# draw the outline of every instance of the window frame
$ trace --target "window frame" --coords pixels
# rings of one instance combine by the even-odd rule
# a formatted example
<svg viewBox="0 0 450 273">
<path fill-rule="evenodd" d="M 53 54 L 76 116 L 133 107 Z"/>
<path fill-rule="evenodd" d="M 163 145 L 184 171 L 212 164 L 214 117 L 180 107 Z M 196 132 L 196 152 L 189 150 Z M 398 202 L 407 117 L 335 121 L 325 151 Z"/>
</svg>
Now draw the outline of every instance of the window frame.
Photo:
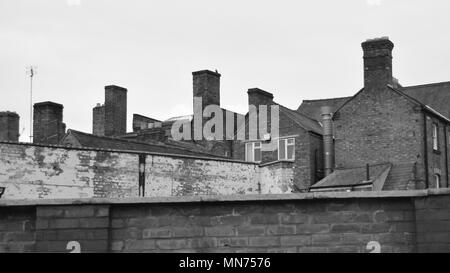
<svg viewBox="0 0 450 273">
<path fill-rule="evenodd" d="M 438 123 L 434 122 L 433 121 L 432 128 L 432 143 L 433 151 L 439 151 L 440 141 L 439 140 L 439 127 Z"/>
<path fill-rule="evenodd" d="M 436 189 L 440 189 L 441 187 L 440 188 L 441 179 L 441 175 L 436 173 L 437 174 L 434 174 L 435 181 L 436 185 Z"/>
<path fill-rule="evenodd" d="M 258 163 L 262 162 L 262 143 L 257 141 L 255 142 L 249 142 L 245 143 L 245 161 L 247 162 L 251 162 Z M 255 151 L 258 150 L 259 150 L 260 158 L 261 160 L 257 161 L 255 159 Z M 249 159 L 249 156 L 248 152 L 249 152 L 247 148 L 249 146 L 251 146 L 251 152 L 252 156 L 250 161 Z M 259 144 L 259 147 L 255 147 L 255 144 Z"/>
<path fill-rule="evenodd" d="M 285 138 L 279 138 L 278 141 L 278 161 L 286 160 L 287 161 L 295 161 L 296 158 L 295 153 L 295 147 L 296 139 L 292 137 L 289 137 Z M 284 152 L 285 158 L 280 158 L 280 145 L 281 141 L 285 141 Z M 288 146 L 293 146 L 293 155 L 292 153 L 293 158 L 291 159 L 288 158 Z M 291 139 L 292 141 L 292 143 L 288 143 Z"/>
</svg>

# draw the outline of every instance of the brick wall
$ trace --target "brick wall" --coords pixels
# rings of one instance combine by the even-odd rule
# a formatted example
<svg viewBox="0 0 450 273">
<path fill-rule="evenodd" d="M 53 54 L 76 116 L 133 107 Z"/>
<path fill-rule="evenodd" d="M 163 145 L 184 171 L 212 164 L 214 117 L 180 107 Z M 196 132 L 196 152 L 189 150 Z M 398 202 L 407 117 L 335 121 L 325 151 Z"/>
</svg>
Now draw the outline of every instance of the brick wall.
<svg viewBox="0 0 450 273">
<path fill-rule="evenodd" d="M 104 131 L 106 136 L 118 136 L 126 134 L 127 126 L 127 89 L 117 86 L 111 85 L 113 86 L 105 86 L 105 120 Z"/>
<path fill-rule="evenodd" d="M 447 129 L 446 124 L 439 119 L 427 115 L 426 118 L 427 145 L 428 173 L 428 183 L 430 188 L 437 188 L 435 177 L 436 174 L 440 176 L 441 179 L 439 187 L 441 188 L 450 187 L 448 174 L 449 168 L 447 164 L 449 164 L 448 159 L 449 154 L 448 147 L 450 143 L 446 136 L 445 132 Z M 433 149 L 433 124 L 436 124 L 438 129 L 438 149 L 436 150 Z"/>
<path fill-rule="evenodd" d="M 33 107 L 33 143 L 58 144 L 65 134 L 66 125 L 63 122 L 63 105 L 52 102 L 46 101 L 48 102 L 35 103 Z"/>
<path fill-rule="evenodd" d="M 19 122 L 20 118 L 18 114 L 13 112 L 0 112 L 0 141 L 13 141 L 17 142 L 19 139 Z"/>
<path fill-rule="evenodd" d="M 323 171 L 323 142 L 321 136 L 309 132 L 300 126 L 284 113 L 280 110 L 279 117 L 279 134 L 280 138 L 287 137 L 295 139 L 295 159 L 292 165 L 294 179 L 294 183 L 298 189 L 304 190 L 322 178 L 321 174 Z M 270 142 L 266 142 L 262 141 L 262 164 L 278 161 L 278 139 L 274 139 Z M 233 158 L 241 160 L 245 160 L 245 147 L 246 141 L 233 141 Z M 249 126 L 246 124 L 245 133 L 245 139 L 249 139 Z M 268 123 L 267 127 L 270 131 L 270 113 L 268 113 Z"/>
<path fill-rule="evenodd" d="M 424 188 L 424 176 L 419 176 L 420 173 L 414 173 L 414 165 L 423 166 L 424 162 L 423 143 L 423 116 L 420 110 L 414 108 L 414 104 L 385 86 L 384 88 L 364 90 L 347 103 L 339 112 L 338 117 L 335 121 L 335 141 L 336 165 L 341 168 L 356 167 L 361 166 L 367 163 L 372 164 L 390 162 L 394 164 L 389 177 L 387 179 L 384 190 L 399 190 Z"/>
<path fill-rule="evenodd" d="M 0 206 L 0 253 L 11 252 L 30 252 L 34 251 L 35 241 L 36 206 L 16 207 Z"/>
<path fill-rule="evenodd" d="M 7 187 L 3 199 L 25 199 L 86 198 L 96 197 L 103 198 L 116 198 L 135 197 L 139 196 L 140 175 L 139 162 L 140 156 L 145 158 L 145 166 L 144 183 L 146 196 L 222 195 L 239 194 L 280 193 L 292 193 L 292 179 L 294 174 L 287 168 L 280 166 L 280 170 L 274 170 L 274 166 L 260 167 L 256 164 L 227 160 L 217 160 L 184 156 L 165 155 L 161 154 L 131 153 L 116 151 L 22 144 L 0 143 L 0 186 Z"/>
<path fill-rule="evenodd" d="M 149 198 L 120 200 L 75 200 L 42 202 L 24 201 L 0 201 L 0 252 L 23 252 L 28 251 L 51 252 L 71 252 L 67 248 L 69 242 L 81 248 L 81 252 L 296 252 L 371 252 L 367 249 L 369 241 L 379 243 L 382 252 L 450 252 L 449 214 L 450 206 L 450 190 L 436 191 L 385 192 L 379 193 L 341 193 L 250 196 L 243 197 L 237 196 L 208 198 L 200 197 Z"/>
<path fill-rule="evenodd" d="M 105 106 L 103 105 L 97 105 L 97 106 L 93 108 L 93 133 L 94 135 L 103 136 L 105 135 Z"/>
<path fill-rule="evenodd" d="M 417 243 L 417 248 L 419 252 L 450 252 L 450 198 L 447 196 L 436 196 L 432 198 L 426 197 L 415 199 L 416 215 Z"/>
</svg>

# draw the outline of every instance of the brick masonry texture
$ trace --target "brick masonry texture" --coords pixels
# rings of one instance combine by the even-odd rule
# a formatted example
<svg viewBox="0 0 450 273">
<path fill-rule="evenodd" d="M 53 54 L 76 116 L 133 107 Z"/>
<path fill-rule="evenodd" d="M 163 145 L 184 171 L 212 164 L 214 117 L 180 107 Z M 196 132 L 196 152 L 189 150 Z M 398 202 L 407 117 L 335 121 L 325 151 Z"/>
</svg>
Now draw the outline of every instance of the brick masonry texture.
<svg viewBox="0 0 450 273">
<path fill-rule="evenodd" d="M 78 149 L 22 144 L 0 143 L 0 186 L 7 187 L 3 199 L 43 199 L 66 198 L 116 198 L 135 197 L 139 196 L 139 154 L 101 150 Z M 271 194 L 288 193 L 293 192 L 293 170 L 285 165 L 260 167 L 254 164 L 223 160 L 204 159 L 189 157 L 162 155 L 142 154 L 145 158 L 145 196 L 152 196 L 221 195 L 273 193 Z"/>
<path fill-rule="evenodd" d="M 0 202 L 0 252 L 71 252 L 67 248 L 68 241 L 80 242 L 81 252 L 230 252 L 237 253 L 260 252 L 351 252 L 368 253 L 367 244 L 373 240 L 381 244 L 381 252 L 450 252 L 449 212 L 450 208 L 450 192 L 442 190 L 429 194 L 382 196 L 350 195 L 337 198 L 331 194 L 327 197 L 299 194 L 297 198 L 279 200 L 267 198 L 267 200 L 245 199 L 206 202 L 174 200 L 162 203 L 158 202 L 84 204 L 81 200 L 75 204 L 9 205 L 4 201 Z"/>
<path fill-rule="evenodd" d="M 321 137 L 306 130 L 290 119 L 282 112 L 280 112 L 279 135 L 283 137 L 295 138 L 295 159 L 292 165 L 292 170 L 294 179 L 293 182 L 297 189 L 304 190 L 316 182 L 323 178 L 323 146 Z M 262 141 L 262 163 L 278 162 L 278 139 L 271 142 L 266 142 Z M 240 160 L 245 160 L 245 141 L 233 141 L 233 157 Z M 245 139 L 249 139 L 249 128 L 246 124 L 245 133 Z M 267 127 L 270 131 L 270 121 L 268 121 Z M 270 120 L 270 112 L 268 112 L 268 120 Z"/>
<path fill-rule="evenodd" d="M 66 125 L 63 122 L 63 105 L 51 102 L 43 102 L 34 104 L 33 109 L 33 143 L 38 143 L 57 144 L 62 139 L 65 134 Z"/>
<path fill-rule="evenodd" d="M 19 139 L 19 122 L 20 118 L 18 114 L 11 112 L 0 112 L 0 141 L 13 141 L 17 142 Z"/>
<path fill-rule="evenodd" d="M 386 190 L 400 190 L 424 188 L 424 176 L 414 177 L 413 170 L 415 164 L 423 166 L 423 144 L 422 114 L 414 109 L 414 104 L 385 86 L 385 88 L 373 90 L 369 89 L 363 91 L 345 105 L 339 112 L 339 117 L 335 122 L 335 142 L 336 164 L 341 168 L 346 168 L 386 162 L 392 162 L 394 165 L 385 185 Z M 407 169 L 404 172 L 402 166 Z M 396 176 L 397 172 L 401 174 Z"/>
</svg>

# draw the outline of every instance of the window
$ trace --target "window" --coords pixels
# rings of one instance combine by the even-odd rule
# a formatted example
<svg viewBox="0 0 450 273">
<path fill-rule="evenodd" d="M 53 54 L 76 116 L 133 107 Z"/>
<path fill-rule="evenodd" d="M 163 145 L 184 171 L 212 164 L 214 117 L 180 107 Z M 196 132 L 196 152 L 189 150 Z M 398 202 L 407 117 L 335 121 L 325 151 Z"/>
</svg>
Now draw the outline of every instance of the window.
<svg viewBox="0 0 450 273">
<path fill-rule="evenodd" d="M 438 125 L 435 123 L 433 123 L 432 142 L 433 140 L 433 150 L 437 151 L 439 150 L 439 146 L 438 131 Z"/>
<path fill-rule="evenodd" d="M 438 189 L 440 188 L 441 178 L 439 174 L 436 174 L 434 175 L 435 179 L 436 188 Z"/>
<path fill-rule="evenodd" d="M 262 161 L 261 146 L 261 142 L 254 142 L 252 143 L 246 143 L 245 157 L 246 161 L 251 162 L 260 162 Z"/>
<path fill-rule="evenodd" d="M 290 138 L 286 139 L 279 139 L 278 144 L 278 160 L 294 160 L 295 158 L 295 139 L 293 138 Z"/>
</svg>

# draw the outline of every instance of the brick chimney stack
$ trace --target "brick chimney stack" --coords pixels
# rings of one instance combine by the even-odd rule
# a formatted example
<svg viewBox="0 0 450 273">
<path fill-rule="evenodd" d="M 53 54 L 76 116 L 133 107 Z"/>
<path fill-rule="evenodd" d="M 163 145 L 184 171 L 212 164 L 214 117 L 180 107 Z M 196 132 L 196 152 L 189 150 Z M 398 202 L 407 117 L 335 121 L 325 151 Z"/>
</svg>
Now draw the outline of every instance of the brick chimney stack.
<svg viewBox="0 0 450 273">
<path fill-rule="evenodd" d="M 33 139 L 33 143 L 52 144 L 58 144 L 65 134 L 66 125 L 63 122 L 63 105 L 48 101 L 34 104 Z"/>
<path fill-rule="evenodd" d="M 93 134 L 99 136 L 104 136 L 105 134 L 105 106 L 102 104 L 98 103 L 93 109 Z"/>
<path fill-rule="evenodd" d="M 105 95 L 104 116 L 105 114 L 104 132 L 105 136 L 117 136 L 126 134 L 127 124 L 127 89 L 115 85 L 105 86 Z M 99 112 L 103 111 L 100 108 Z"/>
<path fill-rule="evenodd" d="M 248 90 L 248 100 L 249 106 L 254 105 L 259 111 L 259 106 L 261 105 L 265 105 L 269 107 L 270 105 L 274 104 L 273 99 L 274 97 L 272 93 L 268 92 L 258 88 L 252 88 Z"/>
<path fill-rule="evenodd" d="M 383 38 L 370 39 L 362 43 L 362 47 L 364 52 L 364 88 L 370 88 L 383 87 L 387 85 L 393 83 L 392 60 L 392 51 L 395 45 L 390 41 L 388 37 L 381 37 Z"/>
<path fill-rule="evenodd" d="M 201 71 L 193 72 L 193 97 L 202 97 L 202 111 L 209 105 L 216 105 L 220 106 L 220 80 L 221 74 L 207 70 L 203 70 Z"/>
<path fill-rule="evenodd" d="M 0 112 L 0 141 L 9 141 L 18 142 L 19 138 L 19 121 L 20 117 L 17 113 L 13 112 L 5 111 L 7 112 Z"/>
</svg>

